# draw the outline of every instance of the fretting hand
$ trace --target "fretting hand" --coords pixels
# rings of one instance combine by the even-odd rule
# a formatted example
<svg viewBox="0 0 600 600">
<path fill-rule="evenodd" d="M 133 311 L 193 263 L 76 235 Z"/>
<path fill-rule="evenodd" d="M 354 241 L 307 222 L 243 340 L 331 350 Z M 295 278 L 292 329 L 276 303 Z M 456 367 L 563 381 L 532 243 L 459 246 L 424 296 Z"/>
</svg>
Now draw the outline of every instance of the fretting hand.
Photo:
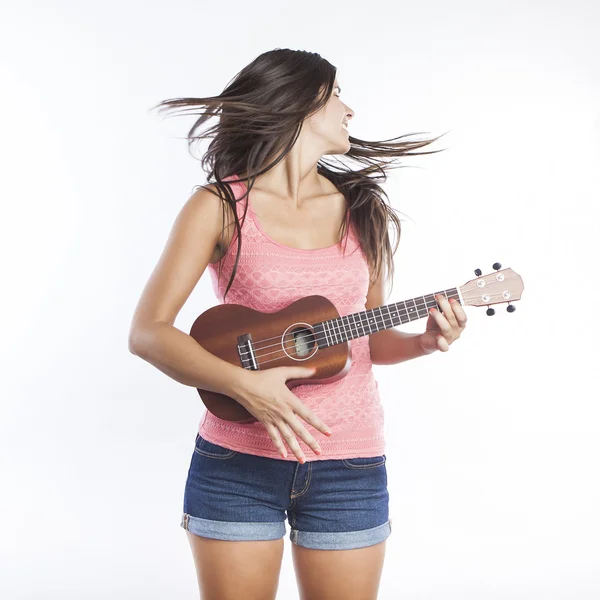
<svg viewBox="0 0 600 600">
<path fill-rule="evenodd" d="M 419 338 L 421 348 L 428 354 L 438 350 L 445 352 L 449 351 L 449 346 L 458 339 L 465 328 L 467 321 L 467 317 L 461 305 L 457 300 L 453 299 L 448 300 L 444 295 L 435 295 L 436 300 L 441 309 L 442 313 L 435 308 L 430 309 L 425 332 Z"/>
</svg>

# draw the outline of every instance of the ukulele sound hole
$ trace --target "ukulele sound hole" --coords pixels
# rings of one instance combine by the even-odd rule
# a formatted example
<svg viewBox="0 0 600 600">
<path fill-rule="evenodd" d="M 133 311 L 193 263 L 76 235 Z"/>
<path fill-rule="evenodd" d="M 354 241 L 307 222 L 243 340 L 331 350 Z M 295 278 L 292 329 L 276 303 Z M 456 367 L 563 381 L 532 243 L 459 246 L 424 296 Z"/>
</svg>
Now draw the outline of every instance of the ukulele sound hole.
<svg viewBox="0 0 600 600">
<path fill-rule="evenodd" d="M 297 328 L 288 333 L 289 337 L 291 334 L 292 344 L 286 343 L 286 352 L 293 356 L 303 358 L 312 354 L 315 347 L 315 339 L 314 334 L 310 329 L 304 328 Z"/>
</svg>

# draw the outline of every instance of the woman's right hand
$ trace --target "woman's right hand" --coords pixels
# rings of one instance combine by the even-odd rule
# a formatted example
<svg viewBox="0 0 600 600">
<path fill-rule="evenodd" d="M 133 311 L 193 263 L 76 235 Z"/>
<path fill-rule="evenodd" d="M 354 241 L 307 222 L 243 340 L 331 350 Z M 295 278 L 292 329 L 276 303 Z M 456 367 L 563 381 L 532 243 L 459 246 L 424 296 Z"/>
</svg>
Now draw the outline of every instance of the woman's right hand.
<svg viewBox="0 0 600 600">
<path fill-rule="evenodd" d="M 321 448 L 298 419 L 299 416 L 315 428 L 327 435 L 331 435 L 329 428 L 295 395 L 291 392 L 285 383 L 289 379 L 298 379 L 304 377 L 309 377 L 314 374 L 316 369 L 298 366 L 292 367 L 282 367 L 271 368 L 264 370 L 246 371 L 247 376 L 242 387 L 242 391 L 234 398 L 264 426 L 283 457 L 287 457 L 287 452 L 281 438 L 283 436 L 291 450 L 297 457 L 300 463 L 304 463 L 306 459 L 293 432 L 297 434 L 317 454 L 321 454 Z"/>
</svg>

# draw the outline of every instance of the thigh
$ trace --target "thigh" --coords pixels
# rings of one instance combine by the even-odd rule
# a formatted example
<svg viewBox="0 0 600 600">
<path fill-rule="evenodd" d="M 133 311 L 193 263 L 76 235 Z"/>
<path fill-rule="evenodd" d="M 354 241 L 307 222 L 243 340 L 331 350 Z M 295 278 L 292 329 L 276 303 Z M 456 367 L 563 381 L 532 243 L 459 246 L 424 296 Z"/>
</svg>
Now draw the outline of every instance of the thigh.
<svg viewBox="0 0 600 600">
<path fill-rule="evenodd" d="M 185 486 L 181 526 L 194 535 L 225 541 L 270 541 L 280 539 L 285 536 L 285 510 L 289 503 L 289 497 L 286 493 L 286 483 L 289 479 L 288 471 L 293 470 L 293 463 L 237 452 L 208 441 L 197 435 Z"/>
<path fill-rule="evenodd" d="M 283 539 L 264 541 L 226 541 L 201 537 L 188 532 L 187 533 L 195 564 L 200 595 L 201 600 L 238 600 L 242 595 L 245 600 L 274 600 L 276 596 L 281 567 L 284 545 Z"/>
<path fill-rule="evenodd" d="M 301 600 L 330 600 L 340 598 L 347 600 L 376 600 L 385 558 L 386 540 L 371 546 L 348 550 L 318 550 L 306 548 L 296 544 L 292 545 L 293 562 Z"/>
<path fill-rule="evenodd" d="M 383 542 L 391 533 L 391 522 L 389 518 L 389 494 L 387 488 L 386 456 L 317 461 L 307 462 L 294 481 L 292 493 L 293 501 L 288 511 L 288 519 L 291 527 L 290 538 L 292 542 L 307 549 L 322 550 L 349 550 L 363 548 Z"/>
<path fill-rule="evenodd" d="M 241 589 L 246 600 L 270 600 L 275 598 L 283 555 L 285 528 L 285 510 L 290 502 L 286 491 L 294 463 L 240 453 L 212 443 L 197 434 L 185 488 L 181 525 L 186 531 L 193 555 L 201 598 L 205 600 L 238 600 Z"/>
<path fill-rule="evenodd" d="M 338 598 L 349 600 L 376 600 L 385 557 L 386 541 L 391 533 L 391 522 L 389 518 L 389 494 L 387 488 L 386 456 L 310 462 L 305 476 L 294 484 L 294 502 L 288 514 L 292 528 L 291 533 L 293 559 L 301 600 L 327 600 Z"/>
</svg>

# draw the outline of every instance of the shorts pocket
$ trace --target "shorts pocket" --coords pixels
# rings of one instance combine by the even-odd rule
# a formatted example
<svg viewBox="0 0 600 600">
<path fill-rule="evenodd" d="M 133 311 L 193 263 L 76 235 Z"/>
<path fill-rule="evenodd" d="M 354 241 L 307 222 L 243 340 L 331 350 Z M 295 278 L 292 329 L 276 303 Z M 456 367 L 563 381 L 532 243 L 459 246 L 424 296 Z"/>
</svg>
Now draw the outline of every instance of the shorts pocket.
<svg viewBox="0 0 600 600">
<path fill-rule="evenodd" d="M 238 454 L 238 452 L 221 446 L 208 441 L 197 434 L 195 444 L 194 452 L 206 457 L 218 459 L 229 459 Z"/>
<path fill-rule="evenodd" d="M 380 455 L 382 456 L 370 457 L 362 457 L 343 459 L 342 460 L 343 465 L 347 468 L 354 469 L 366 469 L 378 467 L 384 465 L 386 461 L 386 455 Z"/>
</svg>

